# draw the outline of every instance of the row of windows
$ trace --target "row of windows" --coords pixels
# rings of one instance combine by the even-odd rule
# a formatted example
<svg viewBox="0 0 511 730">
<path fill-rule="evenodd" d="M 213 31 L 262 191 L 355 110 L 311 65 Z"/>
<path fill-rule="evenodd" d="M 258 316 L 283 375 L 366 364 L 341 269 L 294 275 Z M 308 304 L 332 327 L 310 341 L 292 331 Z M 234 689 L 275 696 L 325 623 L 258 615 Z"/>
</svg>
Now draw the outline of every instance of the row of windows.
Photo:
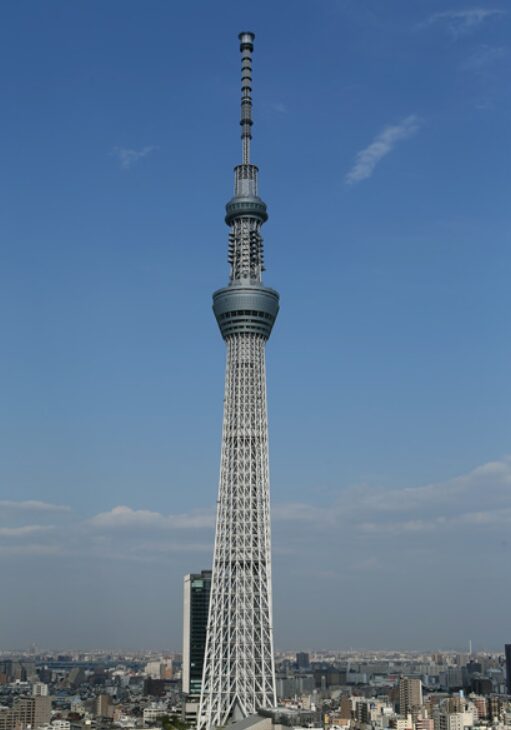
<svg viewBox="0 0 511 730">
<path fill-rule="evenodd" d="M 236 317 L 251 316 L 251 317 L 264 318 L 270 320 L 274 318 L 270 313 L 261 311 L 245 310 L 240 311 L 235 311 L 222 313 L 219 317 L 220 320 Z"/>
<path fill-rule="evenodd" d="M 264 334 L 268 332 L 268 327 L 264 325 L 257 325 L 253 323 L 239 324 L 241 323 L 233 322 L 222 326 L 222 331 L 227 334 L 231 333 L 235 333 L 244 330 L 251 332 Z"/>
</svg>

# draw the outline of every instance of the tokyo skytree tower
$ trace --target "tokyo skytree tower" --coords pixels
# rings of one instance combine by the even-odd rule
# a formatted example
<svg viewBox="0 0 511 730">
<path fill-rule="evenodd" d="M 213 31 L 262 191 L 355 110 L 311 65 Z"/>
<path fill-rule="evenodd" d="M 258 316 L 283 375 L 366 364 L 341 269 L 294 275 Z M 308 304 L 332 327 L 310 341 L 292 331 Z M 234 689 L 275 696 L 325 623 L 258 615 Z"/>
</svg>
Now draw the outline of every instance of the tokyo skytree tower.
<svg viewBox="0 0 511 730">
<path fill-rule="evenodd" d="M 263 246 L 261 227 L 268 217 L 265 203 L 258 197 L 257 184 L 258 168 L 249 161 L 252 120 L 251 78 L 254 34 L 245 32 L 239 35 L 242 59 L 241 114 L 242 163 L 235 167 L 234 196 L 227 205 L 225 221 L 230 228 L 228 251 L 230 270 L 229 284 L 213 294 L 213 309 L 227 348 L 222 448 L 211 593 L 201 694 L 197 730 L 209 730 L 276 705 L 275 675 L 273 650 L 267 410 L 266 404 L 265 346 L 279 309 L 279 294 L 262 284 Z"/>
</svg>

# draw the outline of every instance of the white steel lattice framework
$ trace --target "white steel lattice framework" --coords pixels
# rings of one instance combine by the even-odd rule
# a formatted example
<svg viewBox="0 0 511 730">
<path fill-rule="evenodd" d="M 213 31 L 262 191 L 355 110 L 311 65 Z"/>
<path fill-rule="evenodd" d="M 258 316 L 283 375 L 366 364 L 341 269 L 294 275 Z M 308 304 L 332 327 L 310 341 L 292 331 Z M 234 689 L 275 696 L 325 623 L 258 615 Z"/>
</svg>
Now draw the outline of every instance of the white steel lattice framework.
<svg viewBox="0 0 511 730">
<path fill-rule="evenodd" d="M 266 206 L 257 193 L 257 166 L 250 164 L 251 114 L 251 57 L 254 35 L 242 32 L 240 39 L 242 58 L 242 163 L 235 168 L 235 195 L 227 205 L 226 221 L 231 229 L 229 244 L 230 280 L 228 286 L 214 293 L 213 308 L 227 347 L 222 450 L 211 592 L 203 677 L 198 719 L 198 730 L 211 730 L 276 704 L 272 624 L 270 523 L 269 502 L 268 435 L 266 400 L 265 347 L 279 308 L 278 293 L 262 284 L 263 248 L 260 229 L 267 217 Z"/>
</svg>

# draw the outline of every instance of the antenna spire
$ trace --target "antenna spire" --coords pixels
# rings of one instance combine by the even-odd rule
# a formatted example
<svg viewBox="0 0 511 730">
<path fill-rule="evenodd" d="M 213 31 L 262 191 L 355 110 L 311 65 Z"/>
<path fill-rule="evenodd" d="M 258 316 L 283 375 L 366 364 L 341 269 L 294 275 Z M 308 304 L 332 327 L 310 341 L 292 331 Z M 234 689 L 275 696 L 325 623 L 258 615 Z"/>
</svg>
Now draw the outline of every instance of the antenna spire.
<svg viewBox="0 0 511 730">
<path fill-rule="evenodd" d="M 252 100 L 251 96 L 252 86 L 252 62 L 253 42 L 256 34 L 249 32 L 243 32 L 239 34 L 240 46 L 240 50 L 242 57 L 241 90 L 241 118 L 242 164 L 250 164 L 250 141 L 252 137 L 251 128 L 253 123 L 252 118 Z"/>
</svg>

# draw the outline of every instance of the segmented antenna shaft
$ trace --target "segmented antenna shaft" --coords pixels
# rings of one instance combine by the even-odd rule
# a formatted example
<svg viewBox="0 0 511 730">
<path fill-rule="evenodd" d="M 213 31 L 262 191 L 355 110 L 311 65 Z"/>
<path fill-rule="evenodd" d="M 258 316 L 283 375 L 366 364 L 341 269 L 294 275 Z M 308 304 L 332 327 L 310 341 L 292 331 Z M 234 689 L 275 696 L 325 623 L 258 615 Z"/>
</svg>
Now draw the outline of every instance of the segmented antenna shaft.
<svg viewBox="0 0 511 730">
<path fill-rule="evenodd" d="M 242 57 L 241 90 L 241 117 L 242 163 L 245 164 L 250 164 L 250 141 L 252 137 L 251 128 L 253 123 L 252 118 L 252 100 L 251 96 L 252 86 L 252 61 L 253 43 L 255 35 L 249 32 L 244 32 L 239 34 L 240 44 L 240 49 Z"/>
</svg>

